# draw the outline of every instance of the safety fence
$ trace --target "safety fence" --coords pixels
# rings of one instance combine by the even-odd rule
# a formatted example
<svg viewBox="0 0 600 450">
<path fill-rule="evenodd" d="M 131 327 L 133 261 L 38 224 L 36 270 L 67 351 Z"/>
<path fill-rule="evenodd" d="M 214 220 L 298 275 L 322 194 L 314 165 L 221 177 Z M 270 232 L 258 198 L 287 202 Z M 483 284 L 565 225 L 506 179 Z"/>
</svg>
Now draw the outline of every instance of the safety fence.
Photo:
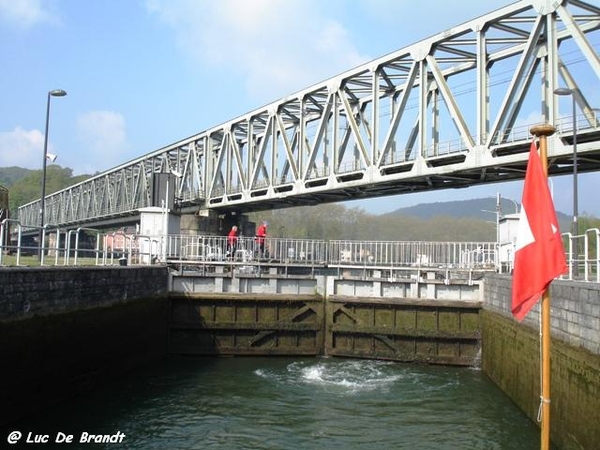
<svg viewBox="0 0 600 450">
<path fill-rule="evenodd" d="M 347 267 L 357 266 L 388 267 L 436 267 L 460 269 L 487 269 L 494 270 L 496 263 L 496 244 L 492 242 L 444 242 L 404 241 L 356 241 L 341 240 L 337 241 L 329 241 L 329 265 Z"/>
<path fill-rule="evenodd" d="M 107 233 L 96 229 L 80 227 L 76 229 L 65 230 L 54 227 L 27 227 L 12 219 L 5 219 L 0 224 L 0 265 L 26 265 L 25 256 L 35 256 L 40 265 L 132 265 L 171 264 L 203 267 L 230 266 L 251 271 L 257 266 L 304 267 L 327 267 L 337 269 L 365 268 L 376 270 L 422 268 L 434 268 L 453 270 L 499 271 L 498 245 L 494 242 L 461 242 L 322 240 L 266 237 L 262 242 L 253 237 L 239 237 L 232 241 L 226 236 L 194 235 L 164 235 L 148 236 L 120 231 Z M 563 237 L 569 271 L 560 278 L 585 281 L 600 282 L 600 229 L 592 228 L 576 236 L 564 232 Z M 510 265 L 502 270 L 511 272 Z"/>
<path fill-rule="evenodd" d="M 596 228 L 591 228 L 578 235 L 574 235 L 570 233 L 563 233 L 563 241 L 568 263 L 569 272 L 561 277 L 566 279 L 590 281 L 600 283 L 600 229 Z"/>
<path fill-rule="evenodd" d="M 188 262 L 229 263 L 261 263 L 302 265 L 315 266 L 325 266 L 327 262 L 327 243 L 322 240 L 267 238 L 260 241 L 255 238 L 241 237 L 232 240 L 224 236 L 206 236 L 168 235 L 166 260 L 179 260 Z"/>
</svg>

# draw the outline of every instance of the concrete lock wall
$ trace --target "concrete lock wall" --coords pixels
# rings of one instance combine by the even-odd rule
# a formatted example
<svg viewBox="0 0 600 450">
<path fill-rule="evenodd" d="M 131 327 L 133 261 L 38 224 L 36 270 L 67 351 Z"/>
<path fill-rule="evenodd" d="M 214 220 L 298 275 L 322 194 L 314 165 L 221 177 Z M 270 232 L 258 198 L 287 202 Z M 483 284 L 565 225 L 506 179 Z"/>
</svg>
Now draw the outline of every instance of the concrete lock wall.
<svg viewBox="0 0 600 450">
<path fill-rule="evenodd" d="M 560 449 L 594 450 L 600 447 L 600 304 L 600 284 L 553 281 L 550 292 L 551 298 L 551 440 Z M 482 369 L 532 420 L 536 421 L 540 399 L 539 303 L 520 324 L 511 316 L 510 309 L 511 277 L 496 274 L 487 276 L 484 285 L 484 310 L 482 314 Z"/>
<path fill-rule="evenodd" d="M 38 314 L 52 314 L 101 306 L 107 306 L 137 298 L 163 294 L 167 291 L 168 279 L 167 270 L 163 267 L 64 267 L 4 268 L 0 269 L 0 319 L 26 319 Z"/>
<path fill-rule="evenodd" d="M 0 373 L 0 424 L 15 421 L 27 414 L 84 390 L 141 365 L 162 357 L 166 354 L 166 341 L 168 309 L 166 296 L 167 272 L 164 268 L 14 268 L 0 269 L 0 356 L 2 361 Z"/>
<path fill-rule="evenodd" d="M 186 275 L 171 273 L 164 267 L 119 267 L 111 268 L 20 268 L 0 269 L 0 354 L 2 358 L 0 423 L 7 422 L 95 384 L 104 379 L 171 352 L 191 354 L 320 354 L 473 365 L 480 361 L 484 372 L 534 420 L 539 406 L 539 363 L 538 306 L 521 323 L 516 323 L 509 311 L 511 280 L 507 275 L 488 275 L 484 281 L 442 279 L 434 273 L 404 280 L 345 276 L 292 276 L 270 273 L 258 276 L 239 274 Z M 600 441 L 600 347 L 600 286 L 592 284 L 555 281 L 552 286 L 552 439 L 559 449 L 595 449 Z"/>
</svg>

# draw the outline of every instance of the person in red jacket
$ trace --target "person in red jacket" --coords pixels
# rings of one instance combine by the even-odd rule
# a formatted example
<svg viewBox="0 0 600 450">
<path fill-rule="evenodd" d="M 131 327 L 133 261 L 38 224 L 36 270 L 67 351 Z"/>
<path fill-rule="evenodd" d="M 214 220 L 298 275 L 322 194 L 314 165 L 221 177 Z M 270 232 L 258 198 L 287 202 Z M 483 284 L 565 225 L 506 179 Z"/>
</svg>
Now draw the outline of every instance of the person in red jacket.
<svg viewBox="0 0 600 450">
<path fill-rule="evenodd" d="M 258 227 L 255 240 L 259 248 L 259 255 L 261 258 L 268 255 L 265 254 L 265 243 L 267 232 L 268 222 L 262 222 L 262 224 Z"/>
<path fill-rule="evenodd" d="M 234 225 L 231 229 L 227 237 L 227 253 L 230 258 L 234 258 L 236 253 L 238 238 L 238 227 Z"/>
</svg>

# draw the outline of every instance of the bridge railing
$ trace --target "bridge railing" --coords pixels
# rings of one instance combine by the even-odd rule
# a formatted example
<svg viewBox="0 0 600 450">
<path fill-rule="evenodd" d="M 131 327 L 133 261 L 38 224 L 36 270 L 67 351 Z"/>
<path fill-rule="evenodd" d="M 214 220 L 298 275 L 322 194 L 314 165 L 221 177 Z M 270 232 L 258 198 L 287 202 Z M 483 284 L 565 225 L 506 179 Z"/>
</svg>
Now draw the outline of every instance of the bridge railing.
<svg viewBox="0 0 600 450">
<path fill-rule="evenodd" d="M 320 240 L 277 238 L 266 238 L 263 245 L 254 237 L 240 237 L 234 242 L 230 242 L 226 236 L 205 236 L 173 235 L 167 238 L 167 260 L 193 261 L 216 264 L 229 263 L 260 264 L 268 263 L 272 265 L 280 264 L 293 265 L 325 265 L 327 261 L 327 242 Z"/>
<path fill-rule="evenodd" d="M 293 266 L 384 269 L 409 268 L 441 268 L 451 270 L 498 270 L 498 255 L 496 242 L 459 242 L 320 240 L 267 237 L 262 247 L 255 237 L 239 237 L 234 247 L 229 244 L 227 236 L 189 235 L 150 236 L 118 232 L 102 233 L 94 229 L 77 228 L 69 230 L 52 227 L 41 228 L 23 226 L 15 219 L 5 219 L 0 224 L 0 265 L 22 265 L 23 257 L 37 254 L 40 265 L 72 265 L 83 264 L 112 265 L 151 264 L 177 262 L 202 265 Z M 560 278 L 600 283 L 600 228 L 591 228 L 576 236 L 563 232 L 564 245 L 569 271 Z M 43 243 L 23 240 L 23 232 L 32 229 L 41 233 Z M 79 236 L 84 232 L 94 235 L 83 243 Z"/>
<path fill-rule="evenodd" d="M 586 229 L 582 234 L 576 235 L 569 233 L 562 233 L 569 272 L 563 276 L 561 278 L 565 279 L 589 281 L 600 283 L 600 230 L 597 228 Z"/>
<path fill-rule="evenodd" d="M 354 267 L 358 266 L 390 268 L 399 267 L 433 267 L 455 269 L 486 269 L 493 270 L 496 266 L 497 259 L 496 244 L 492 242 L 435 242 L 413 241 L 362 241 L 338 240 L 329 242 L 329 252 L 328 265 L 332 267 Z"/>
<path fill-rule="evenodd" d="M 600 284 L 600 230 L 596 228 L 586 230 L 584 235 L 583 250 L 584 280 L 594 281 Z"/>
<path fill-rule="evenodd" d="M 33 245 L 25 245 L 22 239 L 23 230 L 41 230 L 41 227 L 29 226 L 23 226 L 18 220 L 6 218 L 0 222 L 0 266 L 5 263 L 4 256 L 7 254 L 16 254 L 16 265 L 21 265 L 21 257 L 27 254 L 31 254 L 38 253 L 40 249 L 39 244 Z M 15 238 L 17 239 L 11 241 L 10 236 L 12 226 Z"/>
</svg>

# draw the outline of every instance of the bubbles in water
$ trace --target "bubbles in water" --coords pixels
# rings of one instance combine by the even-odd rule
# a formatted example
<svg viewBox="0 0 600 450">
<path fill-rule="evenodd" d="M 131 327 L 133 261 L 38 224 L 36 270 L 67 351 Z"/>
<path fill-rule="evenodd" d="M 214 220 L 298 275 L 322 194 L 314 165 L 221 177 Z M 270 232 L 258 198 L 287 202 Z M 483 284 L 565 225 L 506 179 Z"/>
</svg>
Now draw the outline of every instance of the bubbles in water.
<svg viewBox="0 0 600 450">
<path fill-rule="evenodd" d="M 304 384 L 343 390 L 348 392 L 369 391 L 387 387 L 402 377 L 398 372 L 397 367 L 392 371 L 386 372 L 386 368 L 392 368 L 395 363 L 391 362 L 375 361 L 369 360 L 318 359 L 310 361 L 291 362 L 286 368 L 285 372 L 267 372 L 261 369 L 257 369 L 254 373 L 260 377 L 292 385 Z"/>
</svg>

